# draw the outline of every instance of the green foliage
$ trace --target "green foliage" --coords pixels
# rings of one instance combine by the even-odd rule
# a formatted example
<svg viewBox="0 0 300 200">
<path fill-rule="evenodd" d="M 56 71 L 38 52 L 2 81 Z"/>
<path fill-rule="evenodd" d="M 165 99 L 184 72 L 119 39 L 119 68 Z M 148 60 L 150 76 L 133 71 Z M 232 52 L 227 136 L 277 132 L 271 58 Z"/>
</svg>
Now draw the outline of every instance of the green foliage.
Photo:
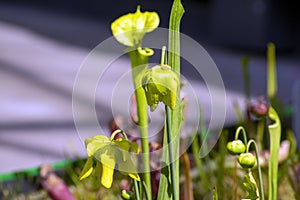
<svg viewBox="0 0 300 200">
<path fill-rule="evenodd" d="M 244 199 L 249 199 L 253 200 L 258 199 L 259 196 L 257 185 L 253 176 L 251 172 L 250 172 L 246 174 L 243 180 L 243 186 L 245 190 L 246 190 L 248 194 L 247 197 L 243 198 Z"/>
<path fill-rule="evenodd" d="M 273 43 L 269 43 L 267 49 L 268 70 L 267 73 L 268 76 L 267 81 L 267 90 L 268 96 L 270 99 L 274 99 L 275 96 L 277 91 L 277 78 L 276 67 L 275 50 L 275 46 Z"/>
<path fill-rule="evenodd" d="M 120 172 L 132 178 L 136 194 L 132 195 L 131 191 L 122 190 L 122 198 L 127 199 L 143 199 L 142 194 L 146 192 L 146 199 L 152 199 L 148 137 L 148 123 L 147 102 L 153 112 L 160 101 L 166 105 L 166 118 L 164 144 L 162 162 L 165 166 L 161 171 L 158 195 L 156 199 L 161 200 L 179 199 L 179 182 L 180 178 L 179 163 L 180 126 L 183 120 L 182 111 L 184 105 L 179 99 L 180 71 L 180 23 L 184 10 L 180 0 L 174 0 L 169 23 L 169 33 L 168 62 L 163 55 L 161 65 L 155 66 L 148 70 L 148 58 L 154 54 L 152 49 L 142 47 L 143 36 L 159 26 L 159 15 L 154 12 L 141 12 L 139 5 L 136 12 L 127 14 L 116 19 L 111 25 L 112 32 L 117 41 L 128 47 L 127 51 L 131 61 L 133 81 L 137 103 L 139 129 L 142 145 L 142 161 L 145 173 L 143 182 L 138 185 L 140 178 L 135 169 L 135 164 L 128 152 L 139 152 L 137 144 L 130 142 L 126 139 L 116 139 L 98 136 L 86 140 L 87 153 L 89 157 L 80 175 L 81 180 L 93 175 L 100 178 L 103 186 L 110 188 L 113 184 L 114 169 L 117 167 Z M 202 192 L 201 198 L 207 197 L 207 193 L 215 199 L 232 199 L 245 194 L 236 188 L 237 183 L 243 179 L 242 185 L 247 193 L 246 199 L 264 199 L 263 180 L 258 149 L 256 142 L 252 139 L 248 142 L 246 131 L 242 126 L 237 128 L 234 140 L 227 143 L 227 130 L 224 129 L 216 149 L 214 149 L 204 161 L 199 159 L 199 143 L 198 138 L 192 143 L 192 150 L 199 177 L 194 178 L 202 183 L 194 183 L 205 187 L 198 190 Z M 268 169 L 269 200 L 278 199 L 278 157 L 281 135 L 280 120 L 274 108 L 268 109 L 267 104 L 253 107 L 251 113 L 262 119 L 258 125 L 258 143 L 261 144 L 263 139 L 262 135 L 266 136 L 265 132 L 266 112 L 269 112 L 269 118 L 274 121 L 269 125 L 270 141 L 270 153 Z M 277 90 L 277 81 L 275 63 L 275 44 L 268 44 L 268 80 L 267 93 L 273 107 Z M 250 79 L 248 71 L 249 59 L 245 57 L 242 61 L 246 97 L 250 98 Z M 251 138 L 255 136 L 255 126 L 249 114 L 247 123 Z M 256 161 L 258 170 L 259 188 L 256 184 L 254 170 Z M 287 164 L 282 176 L 295 168 Z M 296 155 L 295 145 L 291 144 L 290 155 Z M 256 156 L 249 152 L 253 143 Z M 236 156 L 226 155 L 226 147 L 231 154 Z M 239 132 L 242 132 L 243 140 L 239 139 Z M 232 189 L 232 193 L 224 191 Z M 268 150 L 262 148 L 260 144 L 260 150 Z M 212 189 L 211 185 L 218 185 Z M 238 167 L 237 160 L 242 168 Z M 265 157 L 265 152 L 260 153 Z"/>
<path fill-rule="evenodd" d="M 224 130 L 221 135 L 219 141 L 219 154 L 216 162 L 218 167 L 217 176 L 217 184 L 218 196 L 220 200 L 223 200 L 225 191 L 224 186 L 225 186 L 224 181 L 225 162 L 226 154 L 226 144 L 228 136 L 228 131 Z"/>
<path fill-rule="evenodd" d="M 173 5 L 171 10 L 169 26 L 169 35 L 168 60 L 168 64 L 176 74 L 180 74 L 180 22 L 182 17 L 184 13 L 184 9 L 182 5 L 180 0 L 174 0 Z M 172 128 L 172 136 L 173 142 L 169 145 L 167 138 L 164 138 L 163 146 L 173 145 L 174 154 L 175 162 L 174 160 L 176 174 L 175 175 L 176 179 L 175 186 L 176 190 L 179 191 L 179 162 L 177 158 L 179 158 L 179 141 L 180 143 L 179 131 L 182 118 L 182 114 L 179 101 L 179 92 L 177 92 L 176 98 L 177 102 L 175 107 L 171 114 L 172 120 L 171 118 Z M 168 183 L 170 179 L 170 173 L 167 173 L 169 170 L 168 168 L 166 172 L 162 171 L 159 186 L 158 196 L 158 200 L 167 200 L 172 198 L 168 191 Z M 164 148 L 162 160 L 163 163 L 168 163 L 169 159 L 168 156 L 168 149 Z M 179 192 L 177 192 L 177 197 L 173 197 L 179 200 Z"/>
<path fill-rule="evenodd" d="M 145 34 L 152 31 L 158 27 L 160 20 L 158 14 L 155 12 L 141 12 L 139 5 L 136 12 L 127 14 L 120 17 L 114 21 L 111 25 L 111 29 L 115 39 L 125 46 L 129 46 L 128 53 L 130 57 L 132 69 L 133 84 L 134 86 L 137 105 L 138 124 L 139 126 L 140 136 L 142 144 L 142 156 L 144 175 L 144 179 L 151 198 L 151 188 L 150 165 L 149 151 L 148 130 L 148 119 L 146 99 L 143 89 L 141 87 L 141 79 L 139 75 L 144 73 L 147 68 L 148 62 L 148 58 L 153 55 L 153 50 L 146 48 L 142 48 L 142 44 L 143 38 Z"/>
<path fill-rule="evenodd" d="M 245 57 L 241 59 L 241 63 L 243 72 L 244 88 L 245 93 L 245 97 L 249 100 L 250 94 L 250 79 L 249 72 L 248 68 L 249 68 L 250 59 L 249 57 Z"/>
<path fill-rule="evenodd" d="M 269 189 L 268 187 L 269 193 L 269 200 L 274 200 L 279 198 L 277 198 L 278 192 L 278 156 L 280 144 L 281 134 L 281 124 L 280 119 L 276 112 L 274 108 L 270 107 L 269 112 L 269 118 L 275 122 L 271 124 L 268 127 L 270 135 L 270 149 L 269 170 Z"/>
<path fill-rule="evenodd" d="M 213 188 L 213 200 L 218 200 L 218 193 L 216 188 Z"/>
</svg>

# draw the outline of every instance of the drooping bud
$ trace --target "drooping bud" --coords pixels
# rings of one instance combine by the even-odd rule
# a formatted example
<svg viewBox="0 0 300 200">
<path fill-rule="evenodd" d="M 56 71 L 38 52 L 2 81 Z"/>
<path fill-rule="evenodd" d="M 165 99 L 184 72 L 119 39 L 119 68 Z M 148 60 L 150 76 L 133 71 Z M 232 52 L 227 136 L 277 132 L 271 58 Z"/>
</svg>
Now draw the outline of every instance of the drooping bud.
<svg viewBox="0 0 300 200">
<path fill-rule="evenodd" d="M 227 150 L 233 155 L 238 155 L 245 152 L 246 148 L 245 144 L 240 140 L 233 140 L 232 142 L 228 142 L 227 145 Z"/>
<path fill-rule="evenodd" d="M 239 164 L 244 168 L 246 169 L 250 169 L 253 168 L 254 164 L 255 166 L 256 161 L 256 157 L 251 153 L 243 153 L 239 155 L 238 160 Z"/>
<path fill-rule="evenodd" d="M 266 116 L 268 113 L 269 107 L 264 97 L 259 97 L 259 99 L 254 102 L 250 103 L 249 108 L 250 113 L 254 116 L 254 117 L 259 118 Z"/>
<path fill-rule="evenodd" d="M 177 92 L 180 84 L 179 81 L 178 75 L 173 71 L 172 70 L 170 66 L 166 65 L 157 65 L 146 71 L 142 79 L 142 84 L 146 94 L 147 102 L 151 109 L 151 111 L 154 111 L 160 101 L 171 108 L 172 109 L 174 109 L 176 105 Z"/>
</svg>

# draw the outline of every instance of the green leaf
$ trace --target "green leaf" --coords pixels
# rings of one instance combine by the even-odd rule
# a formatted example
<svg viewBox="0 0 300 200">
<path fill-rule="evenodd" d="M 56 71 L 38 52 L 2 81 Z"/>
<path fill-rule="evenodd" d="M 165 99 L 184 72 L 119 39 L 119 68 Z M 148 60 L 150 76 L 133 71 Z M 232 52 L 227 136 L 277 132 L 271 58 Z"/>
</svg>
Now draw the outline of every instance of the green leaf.
<svg viewBox="0 0 300 200">
<path fill-rule="evenodd" d="M 86 163 L 85 164 L 85 165 L 79 177 L 80 180 L 84 179 L 90 175 L 92 173 L 93 169 L 93 158 L 91 157 L 89 157 Z"/>
<path fill-rule="evenodd" d="M 250 77 L 248 67 L 249 69 L 249 64 L 250 60 L 249 57 L 244 57 L 241 59 L 241 63 L 243 72 L 244 88 L 245 98 L 246 96 L 247 100 L 249 100 L 250 94 Z"/>
<path fill-rule="evenodd" d="M 220 199 L 224 199 L 225 189 L 224 184 L 225 176 L 224 171 L 226 170 L 225 167 L 225 160 L 227 151 L 226 150 L 226 143 L 228 140 L 228 130 L 224 129 L 226 130 L 223 130 L 220 136 L 219 143 L 219 154 L 217 158 L 217 164 L 218 168 L 217 173 L 217 184 L 218 196 Z"/>
<path fill-rule="evenodd" d="M 177 74 L 180 74 L 180 22 L 182 17 L 184 13 L 184 9 L 182 5 L 180 0 L 174 0 L 170 16 L 169 29 L 169 36 L 168 59 L 168 65 L 172 67 L 173 71 Z M 175 177 L 177 178 L 177 182 L 173 183 L 177 189 L 176 196 L 174 199 L 179 199 L 179 160 L 178 162 L 179 154 L 179 146 L 180 140 L 179 131 L 182 118 L 181 115 L 179 99 L 180 99 L 179 90 L 176 95 L 176 99 L 177 103 L 172 113 L 172 133 L 173 143 L 172 143 L 174 151 L 175 164 L 175 168 L 176 172 Z M 158 196 L 157 200 L 168 200 L 172 198 L 168 191 L 168 183 L 170 178 L 170 174 L 167 170 L 162 170 L 159 187 Z M 169 156 L 168 148 L 164 148 L 162 161 L 167 164 L 169 161 L 168 154 Z M 164 137 L 164 146 L 168 145 L 167 137 Z"/>
<path fill-rule="evenodd" d="M 114 21 L 111 25 L 111 29 L 113 34 L 117 41 L 126 46 L 140 46 L 142 41 L 145 34 L 152 31 L 158 27 L 160 21 L 159 18 L 158 14 L 155 12 L 141 12 L 140 10 L 140 6 L 138 6 L 136 12 L 134 13 L 129 13 L 120 17 Z"/>
<path fill-rule="evenodd" d="M 275 50 L 275 46 L 273 43 L 269 43 L 267 49 L 268 70 L 267 75 L 268 76 L 267 81 L 268 81 L 267 88 L 268 97 L 271 99 L 272 99 L 275 97 L 277 90 L 277 78 L 276 67 Z"/>
<path fill-rule="evenodd" d="M 170 31 L 169 32 L 169 38 L 168 57 L 168 62 L 167 64 L 171 66 L 174 71 L 178 74 L 180 74 L 180 25 L 181 19 L 185 11 L 181 3 L 181 0 L 174 0 L 174 1 L 171 12 L 169 26 Z"/>
<path fill-rule="evenodd" d="M 249 174 L 246 174 L 243 180 L 243 186 L 245 190 L 246 190 L 248 194 L 247 196 L 248 197 L 242 198 L 246 200 L 247 199 L 255 200 L 258 199 L 259 195 L 259 194 L 258 190 L 257 185 L 253 176 L 251 172 L 247 173 Z"/>
<path fill-rule="evenodd" d="M 287 134 L 287 138 L 290 143 L 289 156 L 289 158 L 294 159 L 297 152 L 297 141 L 294 134 L 292 130 L 288 130 L 286 134 Z"/>
<path fill-rule="evenodd" d="M 215 186 L 213 189 L 213 200 L 218 200 L 218 194 L 217 189 Z"/>
<path fill-rule="evenodd" d="M 278 154 L 280 146 L 281 134 L 281 124 L 280 119 L 277 113 L 273 107 L 270 107 L 269 112 L 269 118 L 274 121 L 274 123 L 269 125 L 268 127 L 270 135 L 270 150 L 269 169 L 268 173 L 269 177 L 269 184 L 268 182 L 269 188 L 268 187 L 269 192 L 269 200 L 279 199 L 277 198 L 278 182 Z"/>
</svg>

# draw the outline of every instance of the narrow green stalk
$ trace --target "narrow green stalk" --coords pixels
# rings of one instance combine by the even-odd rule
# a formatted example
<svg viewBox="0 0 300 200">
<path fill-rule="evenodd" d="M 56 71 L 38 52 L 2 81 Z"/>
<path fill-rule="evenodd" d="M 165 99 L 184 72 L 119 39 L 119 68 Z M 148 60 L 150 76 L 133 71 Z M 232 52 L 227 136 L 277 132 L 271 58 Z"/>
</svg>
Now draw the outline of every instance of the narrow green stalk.
<svg viewBox="0 0 300 200">
<path fill-rule="evenodd" d="M 252 139 L 248 142 L 246 152 L 248 152 L 251 144 L 255 145 L 254 146 L 255 154 L 256 152 L 257 166 L 259 179 L 260 191 L 260 196 L 261 198 L 259 199 L 264 200 L 264 192 L 263 187 L 262 174 L 260 165 L 259 160 L 258 148 L 256 142 Z"/>
<path fill-rule="evenodd" d="M 166 48 L 164 45 L 162 48 L 161 60 L 160 64 L 163 65 L 166 63 Z"/>
<path fill-rule="evenodd" d="M 199 121 L 200 131 L 200 140 L 202 144 L 201 147 L 202 150 L 203 148 L 203 152 L 204 152 L 208 153 L 209 149 L 208 151 L 208 146 L 206 138 L 208 134 L 208 132 L 205 122 L 205 115 L 204 111 L 202 107 L 199 108 L 200 117 Z M 208 161 L 208 157 L 205 157 L 204 160 L 207 161 Z M 200 155 L 200 148 L 199 149 L 199 154 L 197 155 Z"/>
<path fill-rule="evenodd" d="M 239 137 L 239 133 L 242 131 L 243 136 L 244 144 L 247 144 L 247 137 L 246 132 L 244 128 L 244 127 L 241 126 L 237 128 L 235 135 L 235 139 L 236 141 Z"/>
<path fill-rule="evenodd" d="M 146 182 L 142 182 L 142 185 L 146 195 L 146 200 L 151 200 L 150 197 L 150 195 L 147 189 L 147 187 L 145 183 Z"/>
<path fill-rule="evenodd" d="M 243 72 L 244 88 L 245 96 L 247 100 L 249 100 L 250 94 L 250 79 L 249 72 L 248 68 L 250 60 L 249 57 L 245 57 L 241 59 L 241 63 Z"/>
<path fill-rule="evenodd" d="M 238 198 L 238 183 L 237 168 L 237 160 L 234 161 L 233 176 L 234 183 L 233 186 L 233 200 L 237 200 Z"/>
<path fill-rule="evenodd" d="M 168 146 L 169 154 L 169 158 L 171 173 L 171 181 L 173 197 L 174 200 L 178 200 L 179 199 L 176 193 L 177 193 L 176 184 L 175 186 L 176 180 L 176 176 L 175 165 L 174 154 L 173 156 L 174 151 L 172 141 L 172 136 L 171 113 L 170 108 L 167 106 L 165 106 L 166 116 L 166 120 L 167 136 Z"/>
<path fill-rule="evenodd" d="M 198 135 L 196 135 L 192 143 L 192 151 L 195 163 L 196 166 L 199 172 L 200 177 L 203 189 L 207 192 L 209 189 L 208 177 L 207 176 L 205 171 L 204 170 L 203 164 L 201 158 L 200 160 L 199 155 L 200 148 L 199 146 Z"/>
<path fill-rule="evenodd" d="M 237 124 L 240 125 L 244 124 L 243 114 L 241 108 L 239 106 L 238 102 L 234 101 L 236 102 L 233 102 L 234 111 L 235 111 L 237 119 Z"/>
<path fill-rule="evenodd" d="M 209 133 L 208 132 L 205 122 L 205 115 L 204 111 L 202 107 L 199 108 L 200 117 L 199 121 L 200 131 L 200 135 L 201 149 L 203 149 L 203 152 L 207 152 L 208 155 L 208 144 L 206 138 Z M 206 175 L 208 178 L 206 181 L 208 185 L 208 181 L 210 180 L 210 177 L 213 177 L 213 169 L 212 171 L 209 165 L 206 171 Z M 205 156 L 203 159 L 204 163 L 210 163 L 210 159 L 209 156 Z M 201 156 L 200 148 L 198 148 L 198 160 L 200 157 L 200 159 L 204 156 Z M 206 188 L 209 189 L 211 188 Z"/>
<path fill-rule="evenodd" d="M 130 60 L 131 58 L 132 71 L 132 75 L 134 86 L 136 98 L 137 108 L 138 121 L 142 150 L 142 157 L 144 177 L 145 182 L 151 199 L 152 190 L 151 186 L 150 165 L 150 160 L 148 134 L 148 123 L 147 104 L 145 94 L 143 89 L 141 85 L 141 79 L 140 75 L 147 69 L 148 61 L 148 57 L 152 55 L 153 51 L 149 49 L 141 49 L 139 48 L 129 52 Z"/>
<path fill-rule="evenodd" d="M 218 192 L 216 187 L 214 187 L 213 190 L 213 200 L 219 200 L 218 196 Z"/>
<path fill-rule="evenodd" d="M 138 182 L 137 181 L 133 179 L 134 183 L 134 187 L 136 200 L 140 200 L 140 195 L 139 191 Z"/>
<path fill-rule="evenodd" d="M 176 171 L 174 161 L 175 163 L 174 154 L 173 156 L 174 152 L 172 141 L 172 132 L 171 111 L 169 107 L 170 106 L 165 105 L 166 118 L 165 119 L 166 135 L 168 147 L 168 152 L 170 167 L 171 181 L 169 185 L 170 186 L 172 187 L 171 192 L 174 200 L 177 200 L 177 192 L 175 182 L 176 184 Z M 166 60 L 166 48 L 164 45 L 162 49 L 161 61 L 161 65 L 164 65 Z"/>
<path fill-rule="evenodd" d="M 226 130 L 224 130 L 221 134 L 220 138 L 219 139 L 219 155 L 217 163 L 218 167 L 217 174 L 217 184 L 218 196 L 220 200 L 221 200 L 225 199 L 224 182 L 225 161 L 226 155 L 226 144 L 228 135 L 228 131 Z"/>
<path fill-rule="evenodd" d="M 258 144 L 257 143 L 258 149 L 259 151 L 263 149 L 263 142 L 265 127 L 265 119 L 263 119 L 259 121 L 257 127 L 257 137 L 256 137 L 257 139 L 256 140 Z"/>
<path fill-rule="evenodd" d="M 267 90 L 268 96 L 271 100 L 274 99 L 277 91 L 277 77 L 276 68 L 275 51 L 275 46 L 273 43 L 269 43 L 267 47 L 267 59 L 268 63 L 267 82 Z"/>
</svg>

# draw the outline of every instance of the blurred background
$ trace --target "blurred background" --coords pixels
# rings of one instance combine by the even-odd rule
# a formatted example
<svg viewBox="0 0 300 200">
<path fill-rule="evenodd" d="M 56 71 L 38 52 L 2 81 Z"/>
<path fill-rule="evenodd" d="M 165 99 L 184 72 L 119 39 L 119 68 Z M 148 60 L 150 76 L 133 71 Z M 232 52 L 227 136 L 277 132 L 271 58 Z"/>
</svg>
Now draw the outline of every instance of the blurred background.
<svg viewBox="0 0 300 200">
<path fill-rule="evenodd" d="M 169 14 L 172 4 L 171 0 L 143 0 L 83 1 L 79 0 L 69 1 L 48 0 L 43 1 L 33 0 L 22 1 L 14 0 L 0 0 L 0 161 L 0 173 L 15 171 L 37 166 L 47 162 L 52 162 L 86 156 L 83 144 L 75 129 L 72 112 L 72 91 L 75 78 L 81 64 L 92 49 L 104 40 L 111 36 L 110 25 L 117 17 L 129 12 L 135 12 L 137 5 L 141 5 L 141 10 L 157 11 L 161 19 L 161 27 L 168 27 Z M 198 41 L 208 52 L 218 67 L 221 74 L 226 88 L 228 101 L 228 110 L 226 122 L 229 127 L 237 120 L 233 108 L 234 101 L 244 105 L 244 89 L 243 74 L 240 62 L 241 58 L 246 56 L 250 57 L 249 72 L 251 83 L 251 97 L 257 97 L 266 94 L 266 46 L 268 42 L 273 42 L 277 49 L 278 97 L 284 106 L 291 106 L 296 109 L 299 102 L 300 68 L 300 24 L 299 3 L 295 0 L 291 1 L 273 0 L 182 0 L 186 12 L 182 20 L 182 32 Z M 99 113 L 99 121 L 106 127 L 112 118 L 109 99 L 104 99 L 101 95 L 97 97 L 96 109 Z M 183 67 L 183 74 L 200 85 L 204 82 L 195 75 L 191 68 Z M 130 64 L 128 58 L 124 56 L 114 64 L 124 66 L 116 73 L 120 74 L 124 73 Z M 300 119 L 295 110 L 290 116 L 295 128 L 299 126 L 296 134 L 300 135 L 299 128 Z M 183 61 L 183 66 L 188 64 Z M 82 110 L 86 109 L 82 104 Z"/>
</svg>

